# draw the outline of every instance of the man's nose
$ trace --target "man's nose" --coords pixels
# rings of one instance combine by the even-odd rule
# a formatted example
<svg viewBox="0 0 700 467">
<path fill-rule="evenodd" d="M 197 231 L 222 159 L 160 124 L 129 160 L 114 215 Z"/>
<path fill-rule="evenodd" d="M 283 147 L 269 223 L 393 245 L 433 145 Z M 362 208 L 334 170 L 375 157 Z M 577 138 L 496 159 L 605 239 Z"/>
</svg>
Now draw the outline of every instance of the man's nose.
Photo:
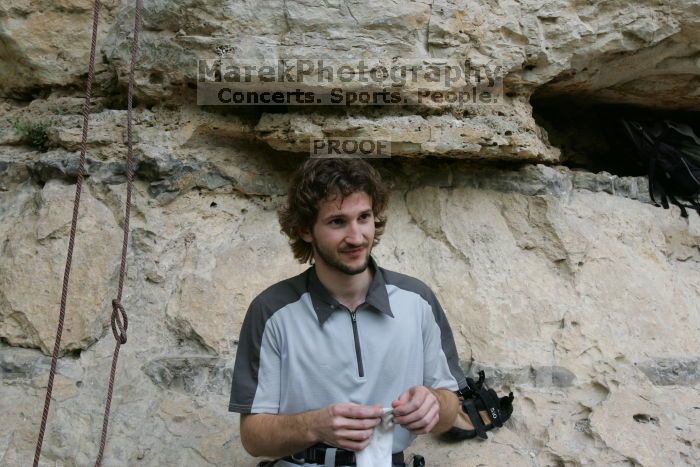
<svg viewBox="0 0 700 467">
<path fill-rule="evenodd" d="M 361 227 L 358 222 L 354 221 L 348 224 L 348 229 L 346 233 L 346 242 L 355 245 L 361 244 L 363 241 L 363 236 L 362 232 Z"/>
</svg>

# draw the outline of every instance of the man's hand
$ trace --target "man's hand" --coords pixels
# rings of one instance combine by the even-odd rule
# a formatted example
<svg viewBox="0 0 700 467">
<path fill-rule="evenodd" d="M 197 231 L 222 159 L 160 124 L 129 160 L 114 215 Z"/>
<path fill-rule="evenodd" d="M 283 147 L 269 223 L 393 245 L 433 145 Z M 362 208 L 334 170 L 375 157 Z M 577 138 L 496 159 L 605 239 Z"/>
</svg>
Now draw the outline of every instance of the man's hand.
<svg viewBox="0 0 700 467">
<path fill-rule="evenodd" d="M 426 386 L 413 386 L 399 396 L 398 400 L 392 402 L 394 418 L 394 422 L 399 424 L 416 435 L 429 433 L 435 427 L 439 420 L 440 405 L 436 396 Z"/>
<path fill-rule="evenodd" d="M 381 422 L 382 410 L 379 405 L 369 406 L 348 403 L 332 404 L 314 412 L 314 423 L 311 428 L 318 439 L 326 444 L 352 451 L 359 451 L 367 447 L 374 428 Z"/>
</svg>

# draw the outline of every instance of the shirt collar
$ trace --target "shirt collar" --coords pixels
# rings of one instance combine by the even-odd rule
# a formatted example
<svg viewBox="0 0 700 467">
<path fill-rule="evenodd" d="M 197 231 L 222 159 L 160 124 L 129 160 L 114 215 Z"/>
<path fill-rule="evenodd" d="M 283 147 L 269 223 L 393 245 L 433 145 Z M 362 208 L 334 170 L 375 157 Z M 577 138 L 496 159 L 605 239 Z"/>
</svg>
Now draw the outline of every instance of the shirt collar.
<svg viewBox="0 0 700 467">
<path fill-rule="evenodd" d="M 335 311 L 339 311 L 345 308 L 335 299 L 321 282 L 316 273 L 315 266 L 311 266 L 308 270 L 308 288 L 313 306 L 317 315 L 319 323 L 322 325 L 330 316 Z M 368 290 L 365 302 L 373 311 L 385 314 L 393 318 L 385 281 L 381 268 L 378 267 L 374 258 L 370 256 L 369 267 L 373 270 L 374 274 Z"/>
</svg>

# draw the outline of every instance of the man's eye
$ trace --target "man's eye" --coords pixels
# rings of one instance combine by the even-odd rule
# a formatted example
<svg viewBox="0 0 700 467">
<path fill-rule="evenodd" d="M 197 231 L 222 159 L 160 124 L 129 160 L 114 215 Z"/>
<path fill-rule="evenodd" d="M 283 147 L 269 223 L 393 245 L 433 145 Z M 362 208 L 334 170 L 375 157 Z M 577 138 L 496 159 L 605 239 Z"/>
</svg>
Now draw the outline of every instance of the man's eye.
<svg viewBox="0 0 700 467">
<path fill-rule="evenodd" d="M 337 225 L 342 225 L 343 222 L 342 219 L 332 219 L 330 222 L 330 224 Z"/>
</svg>

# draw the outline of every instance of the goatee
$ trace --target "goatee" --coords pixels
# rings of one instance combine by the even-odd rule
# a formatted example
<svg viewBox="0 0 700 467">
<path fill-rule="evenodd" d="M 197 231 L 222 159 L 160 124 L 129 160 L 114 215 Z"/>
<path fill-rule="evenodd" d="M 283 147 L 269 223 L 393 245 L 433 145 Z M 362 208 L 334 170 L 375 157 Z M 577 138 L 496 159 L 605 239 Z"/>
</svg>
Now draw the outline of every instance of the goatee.
<svg viewBox="0 0 700 467">
<path fill-rule="evenodd" d="M 367 254 L 362 265 L 354 267 L 349 266 L 322 249 L 317 247 L 316 243 L 311 243 L 314 250 L 327 266 L 338 271 L 348 275 L 355 275 L 363 273 L 369 266 L 369 251 Z"/>
</svg>

